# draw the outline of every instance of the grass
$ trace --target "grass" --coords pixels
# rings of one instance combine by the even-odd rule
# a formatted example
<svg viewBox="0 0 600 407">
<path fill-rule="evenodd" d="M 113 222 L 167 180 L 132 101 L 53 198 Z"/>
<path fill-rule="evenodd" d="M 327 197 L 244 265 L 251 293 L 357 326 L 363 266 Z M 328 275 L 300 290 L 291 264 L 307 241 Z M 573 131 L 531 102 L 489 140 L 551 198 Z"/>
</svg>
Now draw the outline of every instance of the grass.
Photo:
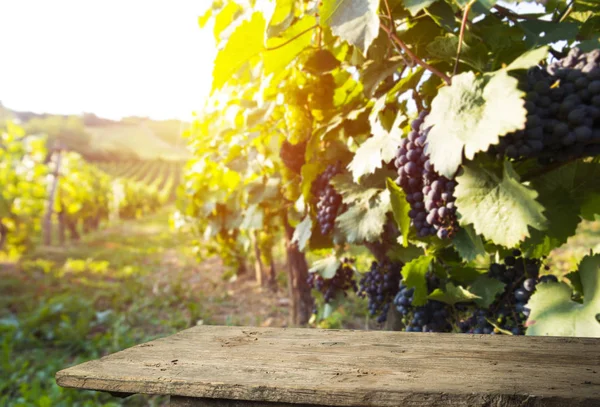
<svg viewBox="0 0 600 407">
<path fill-rule="evenodd" d="M 165 210 L 149 218 L 120 225 L 84 238 L 77 244 L 62 248 L 42 248 L 24 258 L 17 264 L 0 264 L 0 406 L 158 406 L 166 404 L 164 398 L 137 395 L 124 400 L 103 393 L 63 389 L 55 384 L 54 375 L 58 370 L 181 330 L 199 324 L 259 325 L 265 323 L 282 326 L 287 319 L 287 307 L 277 305 L 285 290 L 279 295 L 262 295 L 252 280 L 241 278 L 234 282 L 222 281 L 223 270 L 219 262 L 212 259 L 199 264 L 191 249 L 190 236 L 172 231 L 167 227 L 169 211 Z"/>
</svg>

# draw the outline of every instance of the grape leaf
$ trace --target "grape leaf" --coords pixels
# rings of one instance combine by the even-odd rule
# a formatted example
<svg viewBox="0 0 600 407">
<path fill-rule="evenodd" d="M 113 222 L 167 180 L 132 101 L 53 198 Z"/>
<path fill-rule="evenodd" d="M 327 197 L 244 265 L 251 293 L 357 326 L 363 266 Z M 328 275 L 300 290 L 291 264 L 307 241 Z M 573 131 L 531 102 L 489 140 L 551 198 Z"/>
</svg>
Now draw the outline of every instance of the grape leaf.
<svg viewBox="0 0 600 407">
<path fill-rule="evenodd" d="M 292 243 L 298 243 L 298 247 L 300 251 L 304 251 L 305 248 L 311 237 L 312 233 L 312 229 L 313 223 L 309 214 L 296 226 L 292 239 Z"/>
<path fill-rule="evenodd" d="M 571 288 L 565 283 L 553 283 L 539 284 L 526 306 L 531 310 L 527 323 L 528 327 L 526 335 L 542 335 L 588 337 L 600 337 L 600 255 L 593 255 L 584 257 L 580 264 L 579 272 L 583 290 L 584 299 L 582 304 L 575 302 L 571 300 L 572 292 Z"/>
<path fill-rule="evenodd" d="M 310 55 L 304 64 L 303 69 L 310 73 L 314 75 L 319 75 L 327 73 L 332 71 L 340 66 L 340 62 L 335 57 L 329 50 L 322 49 L 314 52 Z"/>
<path fill-rule="evenodd" d="M 380 182 L 380 177 L 376 177 L 377 173 L 371 176 L 363 178 L 360 183 L 353 182 L 351 175 L 347 173 L 343 173 L 332 178 L 330 182 L 338 193 L 342 195 L 344 204 L 352 204 L 356 202 L 367 202 L 372 198 L 383 190 L 383 182 Z M 387 171 L 379 171 L 381 172 L 390 173 Z"/>
<path fill-rule="evenodd" d="M 276 37 L 288 28 L 291 24 L 295 16 L 295 0 L 277 0 L 274 5 L 275 6 L 271 17 L 269 21 L 266 33 L 268 37 Z"/>
<path fill-rule="evenodd" d="M 334 277 L 338 268 L 340 267 L 341 263 L 339 259 L 336 256 L 332 255 L 314 262 L 309 270 L 310 273 L 317 273 L 324 278 L 329 279 Z"/>
<path fill-rule="evenodd" d="M 400 67 L 404 65 L 404 59 L 400 56 L 394 56 L 389 59 L 385 59 L 378 61 L 368 60 L 363 66 L 363 70 L 361 74 L 361 78 L 365 95 L 369 98 L 371 98 L 382 81 L 391 75 L 397 72 Z"/>
<path fill-rule="evenodd" d="M 416 289 L 415 290 L 412 304 L 416 306 L 426 305 L 428 293 L 427 283 L 425 275 L 429 269 L 429 267 L 435 257 L 426 255 L 417 258 L 408 263 L 406 263 L 402 269 L 402 275 L 404 283 L 407 287 Z"/>
<path fill-rule="evenodd" d="M 338 36 L 344 40 L 360 49 L 365 55 L 369 47 L 379 32 L 379 19 L 378 14 L 379 0 L 322 0 L 320 9 L 321 23 L 330 27 L 334 35 Z"/>
<path fill-rule="evenodd" d="M 518 176 L 509 161 L 495 162 L 484 156 L 479 159 L 464 166 L 464 172 L 456 178 L 458 184 L 455 189 L 456 203 L 462 225 L 473 224 L 475 232 L 497 244 L 509 247 L 514 247 L 529 235 L 528 225 L 540 230 L 544 230 L 547 222 L 545 217 L 542 213 L 544 209 L 536 200 L 537 192 L 520 183 Z"/>
<path fill-rule="evenodd" d="M 252 229 L 257 230 L 263 228 L 264 211 L 259 205 L 253 204 L 248 207 L 244 213 L 242 222 L 239 228 L 250 230 Z"/>
<path fill-rule="evenodd" d="M 451 279 L 461 284 L 465 284 L 466 285 L 474 282 L 477 278 L 486 273 L 486 271 L 471 267 L 455 266 L 450 269 L 449 274 Z"/>
<path fill-rule="evenodd" d="M 453 283 L 449 282 L 446 285 L 445 290 L 438 288 L 433 291 L 428 297 L 429 299 L 439 301 L 451 305 L 461 302 L 470 302 L 477 299 L 480 299 L 480 297 L 467 290 L 461 286 L 455 286 Z"/>
<path fill-rule="evenodd" d="M 464 261 L 469 262 L 481 255 L 485 255 L 486 253 L 483 242 L 480 236 L 476 234 L 472 225 L 467 225 L 461 228 L 460 228 L 452 242 L 454 247 L 460 256 Z"/>
<path fill-rule="evenodd" d="M 576 293 L 584 294 L 583 293 L 583 288 L 579 271 L 578 270 L 565 274 L 564 277 L 567 278 L 571 283 L 571 285 Z"/>
<path fill-rule="evenodd" d="M 311 45 L 312 38 L 310 34 L 306 33 L 283 46 L 279 48 L 266 50 L 262 54 L 264 66 L 264 75 L 268 75 L 271 73 L 278 73 L 296 59 L 302 51 Z M 267 43 L 268 48 L 273 48 L 283 44 L 289 41 L 293 38 L 316 24 L 316 20 L 314 16 L 307 15 L 293 24 L 278 37 L 270 38 Z"/>
<path fill-rule="evenodd" d="M 455 18 L 454 11 L 448 3 L 444 1 L 436 1 L 435 3 L 428 7 L 425 11 L 438 25 L 446 30 L 446 31 L 453 32 L 456 27 L 458 26 Z"/>
<path fill-rule="evenodd" d="M 404 7 L 410 12 L 413 17 L 417 15 L 420 11 L 427 7 L 428 7 L 433 4 L 437 0 L 404 0 L 403 3 Z"/>
<path fill-rule="evenodd" d="M 229 0 L 226 5 L 215 14 L 215 21 L 214 25 L 213 30 L 214 37 L 217 43 L 221 40 L 222 34 L 233 22 L 243 11 L 242 7 L 235 2 Z M 262 44 L 262 39 L 263 33 L 261 33 L 261 37 L 260 44 Z"/>
<path fill-rule="evenodd" d="M 510 63 L 505 69 L 508 71 L 513 70 L 517 70 L 528 69 L 533 66 L 537 64 L 541 61 L 546 59 L 548 55 L 548 46 L 544 46 L 526 52 Z"/>
<path fill-rule="evenodd" d="M 470 292 L 478 296 L 479 298 L 474 300 L 477 306 L 484 308 L 488 308 L 494 301 L 497 295 L 501 294 L 504 290 L 505 284 L 498 280 L 487 276 L 488 275 L 480 275 L 473 283 L 470 288 Z"/>
<path fill-rule="evenodd" d="M 441 89 L 432 103 L 431 113 L 427 116 L 425 124 L 432 127 L 429 133 L 426 151 L 430 155 L 430 159 L 439 173 L 452 179 L 462 160 L 463 149 L 467 159 L 472 160 L 477 152 L 487 150 L 489 146 L 499 143 L 499 136 L 524 128 L 526 120 L 526 112 L 523 99 L 521 99 L 522 92 L 517 88 L 518 81 L 502 71 L 492 74 L 478 77 L 471 71 L 452 77 L 452 86 Z"/>
<path fill-rule="evenodd" d="M 570 42 L 575 40 L 579 31 L 578 23 L 561 21 L 560 23 L 540 20 L 533 20 L 520 21 L 517 24 L 521 27 L 525 33 L 525 43 L 529 45 L 530 47 L 554 43 L 562 40 Z"/>
<path fill-rule="evenodd" d="M 389 191 L 385 190 L 367 202 L 358 202 L 336 218 L 336 226 L 345 234 L 346 238 L 349 243 L 361 243 L 365 241 L 369 242 L 377 240 L 381 234 L 386 220 L 386 214 L 391 208 Z"/>
<path fill-rule="evenodd" d="M 442 59 L 451 62 L 455 60 L 458 43 L 458 37 L 453 34 L 446 34 L 445 36 L 436 37 L 432 42 L 427 45 L 427 51 L 432 57 Z M 478 42 L 473 46 L 464 40 L 460 56 L 460 61 L 470 66 L 478 71 L 482 72 L 486 70 L 486 65 L 488 61 L 488 51 L 484 43 Z"/>
<path fill-rule="evenodd" d="M 410 205 L 406 200 L 405 192 L 397 186 L 395 182 L 388 178 L 387 183 L 387 188 L 390 193 L 392 212 L 395 220 L 399 228 L 403 237 L 402 242 L 403 247 L 408 247 L 408 236 L 410 228 L 410 218 L 408 214 L 410 210 Z"/>
<path fill-rule="evenodd" d="M 584 219 L 592 221 L 597 219 L 597 217 L 600 213 L 600 193 L 590 193 L 587 199 L 583 203 L 581 207 L 581 215 Z"/>
<path fill-rule="evenodd" d="M 560 246 L 566 242 L 568 238 L 574 235 L 581 220 L 580 214 L 584 217 L 589 216 L 589 212 L 598 211 L 594 198 L 595 194 L 600 193 L 600 165 L 592 162 L 583 162 L 577 161 L 535 178 L 531 182 L 532 186 L 539 194 L 538 201 L 546 208 L 545 215 L 549 222 L 547 230 L 542 233 L 535 230 L 531 230 L 531 237 L 525 241 L 522 247 L 529 251 L 532 256 L 539 257 L 546 255 L 553 249 Z"/>
<path fill-rule="evenodd" d="M 406 248 L 398 245 L 394 245 L 387 251 L 386 256 L 390 261 L 394 262 L 398 262 L 407 263 L 425 254 L 423 249 L 414 245 L 410 245 Z"/>
<path fill-rule="evenodd" d="M 363 175 L 372 174 L 377 169 L 382 167 L 382 162 L 389 163 L 395 156 L 401 140 L 402 131 L 399 126 L 405 118 L 402 114 L 397 114 L 389 132 L 382 126 L 380 112 L 384 109 L 386 96 L 385 95 L 377 100 L 370 114 L 369 119 L 373 136 L 369 138 L 359 146 L 348 168 L 352 173 L 354 181 L 358 182 Z"/>
<path fill-rule="evenodd" d="M 201 29 L 205 27 L 206 23 L 209 21 L 213 14 L 213 10 L 212 8 L 208 8 L 203 15 L 199 16 L 198 19 L 198 24 Z"/>
<path fill-rule="evenodd" d="M 529 238 L 522 244 L 522 248 L 528 251 L 529 255 L 537 258 L 548 255 L 552 249 L 562 246 L 568 239 L 576 233 L 577 227 L 582 220 L 578 213 L 579 211 L 573 209 L 578 207 L 577 202 L 572 199 L 567 190 L 562 187 L 549 191 L 539 188 L 535 182 L 533 186 L 539 193 L 538 201 L 544 206 L 545 210 L 544 214 L 548 220 L 548 226 L 546 230 L 540 231 L 535 229 L 531 230 Z"/>
<path fill-rule="evenodd" d="M 387 102 L 395 100 L 406 92 L 416 87 L 421 79 L 425 71 L 422 67 L 419 66 L 405 74 L 403 76 L 394 86 L 394 87 L 387 92 Z"/>
<path fill-rule="evenodd" d="M 223 49 L 218 53 L 214 61 L 212 91 L 219 89 L 237 72 L 244 63 L 256 56 L 264 49 L 263 44 L 264 40 L 265 20 L 261 12 L 255 12 L 250 20 L 242 22 L 234 31 L 228 39 Z"/>
<path fill-rule="evenodd" d="M 302 196 L 303 196 L 306 202 L 310 202 L 312 197 L 312 184 L 314 181 L 325 168 L 322 162 L 314 162 L 303 165 L 301 169 L 301 174 L 302 178 L 301 185 Z"/>
</svg>

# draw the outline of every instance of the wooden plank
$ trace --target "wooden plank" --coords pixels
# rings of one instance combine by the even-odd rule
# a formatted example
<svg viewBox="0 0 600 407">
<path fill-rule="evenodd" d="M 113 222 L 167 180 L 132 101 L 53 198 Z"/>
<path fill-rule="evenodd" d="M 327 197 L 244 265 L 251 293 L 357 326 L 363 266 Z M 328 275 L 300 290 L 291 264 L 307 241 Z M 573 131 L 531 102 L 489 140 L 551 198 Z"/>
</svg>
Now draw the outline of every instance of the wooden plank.
<svg viewBox="0 0 600 407">
<path fill-rule="evenodd" d="M 198 326 L 179 333 L 58 372 L 57 381 L 60 386 L 115 392 L 153 394 L 280 403 L 338 406 L 556 406 L 583 407 L 600 406 L 600 339 L 586 338 L 531 337 L 455 334 L 419 334 L 399 332 Z"/>
<path fill-rule="evenodd" d="M 315 407 L 315 405 L 301 404 L 303 405 L 296 404 L 264 402 L 223 399 L 195 398 L 174 396 L 170 396 L 170 407 Z"/>
</svg>

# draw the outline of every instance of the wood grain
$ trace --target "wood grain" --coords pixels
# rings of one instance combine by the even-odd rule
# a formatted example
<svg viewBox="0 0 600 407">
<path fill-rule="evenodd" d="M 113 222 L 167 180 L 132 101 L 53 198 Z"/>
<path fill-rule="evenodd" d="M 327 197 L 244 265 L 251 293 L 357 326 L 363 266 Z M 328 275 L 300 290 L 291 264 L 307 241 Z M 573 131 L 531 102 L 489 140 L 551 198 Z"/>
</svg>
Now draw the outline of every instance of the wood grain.
<svg viewBox="0 0 600 407">
<path fill-rule="evenodd" d="M 124 393 L 138 393 L 262 402 L 335 406 L 544 406 L 589 407 L 600 406 L 600 339 L 585 338 L 530 337 L 454 334 L 419 334 L 399 332 L 200 326 L 58 372 L 56 378 L 60 386 Z"/>
</svg>

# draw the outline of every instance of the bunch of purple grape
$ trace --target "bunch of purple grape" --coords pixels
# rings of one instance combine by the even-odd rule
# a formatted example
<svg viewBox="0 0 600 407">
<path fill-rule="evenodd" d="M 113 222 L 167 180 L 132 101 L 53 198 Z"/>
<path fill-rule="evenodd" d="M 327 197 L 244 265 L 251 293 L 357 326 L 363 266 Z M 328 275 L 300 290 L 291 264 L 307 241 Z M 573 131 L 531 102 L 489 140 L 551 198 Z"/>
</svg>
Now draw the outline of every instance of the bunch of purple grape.
<svg viewBox="0 0 600 407">
<path fill-rule="evenodd" d="M 395 181 L 404 191 L 411 207 L 409 215 L 417 231 L 417 237 L 425 237 L 431 235 L 436 235 L 441 239 L 452 238 L 458 229 L 455 203 L 454 190 L 456 182 L 438 174 L 435 170 L 433 165 L 424 151 L 429 130 L 422 124 L 428 112 L 423 111 L 411 124 L 412 129 L 407 138 L 402 139 L 400 147 L 397 152 L 394 163 L 397 169 L 398 177 Z"/>
<path fill-rule="evenodd" d="M 534 292 L 538 284 L 558 281 L 556 277 L 552 275 L 538 276 L 542 264 L 540 259 L 532 259 L 523 257 L 521 251 L 515 248 L 510 255 L 505 256 L 503 264 L 493 263 L 490 267 L 487 275 L 504 283 L 505 287 L 488 309 L 483 309 L 466 305 L 457 306 L 458 311 L 469 311 L 471 315 L 458 321 L 458 326 L 461 332 L 479 334 L 494 334 L 503 331 L 522 336 L 525 332 L 525 325 L 530 311 L 526 305 L 529 299 Z"/>
<path fill-rule="evenodd" d="M 370 270 L 364 274 L 360 281 L 357 292 L 359 296 L 368 298 L 369 313 L 373 316 L 378 315 L 377 322 L 382 323 L 386 321 L 390 305 L 394 297 L 398 291 L 401 278 L 400 272 L 401 268 L 399 265 L 391 263 L 380 263 L 373 261 Z"/>
<path fill-rule="evenodd" d="M 356 261 L 353 259 L 344 258 L 342 263 L 336 271 L 336 273 L 332 278 L 327 279 L 316 273 L 310 273 L 307 282 L 311 288 L 321 292 L 325 303 L 331 303 L 340 294 L 347 295 L 347 291 L 350 290 L 357 291 L 357 286 L 356 281 L 354 278 L 354 269 L 351 265 Z"/>
<path fill-rule="evenodd" d="M 313 196 L 318 197 L 317 208 L 317 220 L 322 234 L 327 235 L 334 229 L 336 217 L 342 208 L 342 196 L 336 192 L 334 188 L 330 183 L 331 179 L 335 176 L 341 173 L 341 162 L 334 165 L 329 165 L 325 171 L 319 175 L 312 185 Z"/>
<path fill-rule="evenodd" d="M 430 300 L 423 306 L 413 306 L 412 304 L 414 297 L 414 288 L 408 288 L 404 283 L 400 283 L 400 288 L 394 300 L 394 305 L 402 317 L 405 327 L 405 332 L 452 332 L 452 326 L 448 319 L 451 315 L 451 306 L 438 301 Z M 430 293 L 441 285 L 439 278 L 432 273 L 426 274 L 428 292 Z"/>
<path fill-rule="evenodd" d="M 584 54 L 577 48 L 572 48 L 566 57 L 550 64 L 545 70 L 540 67 L 531 68 L 520 81 L 520 88 L 526 92 L 526 103 L 527 117 L 526 128 L 500 138 L 498 145 L 491 147 L 489 151 L 496 155 L 504 155 L 513 159 L 536 157 L 541 164 L 548 164 L 585 156 L 594 156 L 600 154 L 600 48 Z"/>
</svg>

